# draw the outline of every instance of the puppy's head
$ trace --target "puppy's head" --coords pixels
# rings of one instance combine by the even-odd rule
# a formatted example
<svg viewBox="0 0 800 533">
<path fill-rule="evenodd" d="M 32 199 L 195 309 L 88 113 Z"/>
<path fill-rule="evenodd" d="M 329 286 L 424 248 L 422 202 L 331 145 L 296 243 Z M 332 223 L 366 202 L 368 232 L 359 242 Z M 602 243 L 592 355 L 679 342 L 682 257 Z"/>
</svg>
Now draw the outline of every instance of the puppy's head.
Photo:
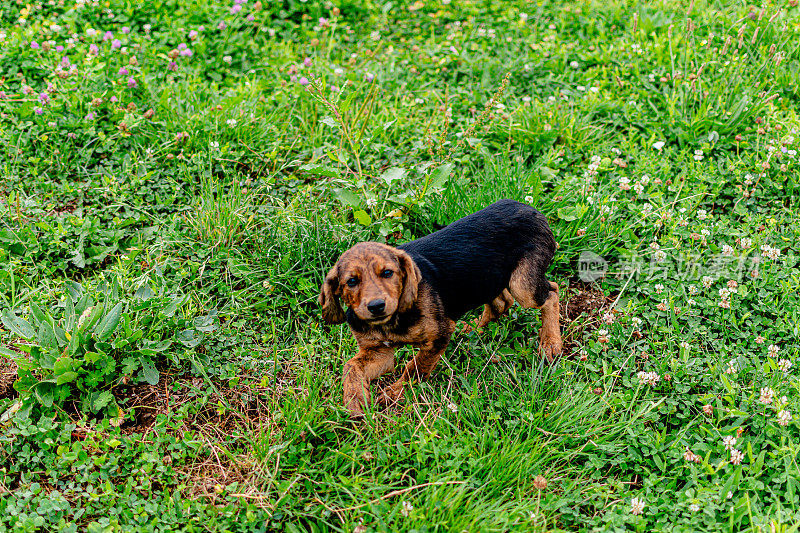
<svg viewBox="0 0 800 533">
<path fill-rule="evenodd" d="M 319 303 L 322 307 L 322 318 L 330 323 L 342 323 L 345 318 L 340 299 L 362 320 L 372 325 L 379 325 L 388 322 L 396 312 L 409 310 L 416 299 L 418 287 L 421 277 L 418 267 L 406 252 L 379 243 L 365 242 L 356 245 L 345 252 L 327 275 L 320 292 Z"/>
</svg>

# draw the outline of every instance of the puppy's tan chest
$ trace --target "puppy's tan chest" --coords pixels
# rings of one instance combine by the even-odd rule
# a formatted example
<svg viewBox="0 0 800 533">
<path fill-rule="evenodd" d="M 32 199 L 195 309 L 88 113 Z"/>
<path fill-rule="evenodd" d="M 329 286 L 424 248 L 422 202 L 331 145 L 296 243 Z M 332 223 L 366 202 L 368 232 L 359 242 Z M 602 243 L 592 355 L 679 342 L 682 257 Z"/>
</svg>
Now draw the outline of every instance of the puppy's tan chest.
<svg viewBox="0 0 800 533">
<path fill-rule="evenodd" d="M 429 342 L 429 335 L 425 334 L 425 329 L 421 324 L 410 329 L 403 334 L 399 334 L 390 330 L 378 330 L 362 333 L 353 332 L 360 347 L 396 348 L 406 344 L 415 345 L 420 345 Z"/>
</svg>

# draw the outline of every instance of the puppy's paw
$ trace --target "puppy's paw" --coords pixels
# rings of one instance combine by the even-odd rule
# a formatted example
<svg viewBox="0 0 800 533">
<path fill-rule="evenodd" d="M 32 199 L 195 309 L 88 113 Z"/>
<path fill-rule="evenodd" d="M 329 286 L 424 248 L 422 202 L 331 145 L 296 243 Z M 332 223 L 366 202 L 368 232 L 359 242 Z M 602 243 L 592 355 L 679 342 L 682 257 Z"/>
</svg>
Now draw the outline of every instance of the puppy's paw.
<svg viewBox="0 0 800 533">
<path fill-rule="evenodd" d="M 398 381 L 393 384 L 388 386 L 383 389 L 377 399 L 378 403 L 384 406 L 392 406 L 397 404 L 402 399 L 404 388 L 402 382 Z"/>
<path fill-rule="evenodd" d="M 344 405 L 350 414 L 350 418 L 354 420 L 364 418 L 364 409 L 365 401 L 360 390 L 352 391 L 348 391 L 346 388 Z"/>
<path fill-rule="evenodd" d="M 550 364 L 554 362 L 562 355 L 563 348 L 561 336 L 559 331 L 554 332 L 550 331 L 543 331 L 540 340 L 539 352 L 545 356 Z"/>
<path fill-rule="evenodd" d="M 461 329 L 461 333 L 466 335 L 474 331 L 480 332 L 482 329 L 478 324 L 478 320 L 473 320 L 471 321 L 466 321 L 463 325 Z"/>
</svg>

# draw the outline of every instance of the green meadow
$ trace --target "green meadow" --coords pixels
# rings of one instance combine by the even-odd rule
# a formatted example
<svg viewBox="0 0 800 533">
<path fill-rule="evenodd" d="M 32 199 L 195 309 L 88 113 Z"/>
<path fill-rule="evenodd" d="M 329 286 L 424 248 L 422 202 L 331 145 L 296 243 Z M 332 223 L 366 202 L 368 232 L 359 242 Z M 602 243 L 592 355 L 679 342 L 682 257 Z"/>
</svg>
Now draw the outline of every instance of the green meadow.
<svg viewBox="0 0 800 533">
<path fill-rule="evenodd" d="M 748 2 L 698 1 L 285 0 L 7 1 L 0 8 L 0 532 L 407 531 L 696 531 L 792 533 L 800 529 L 800 383 L 797 357 L 800 349 L 800 7 L 797 0 Z M 527 202 L 546 215 L 559 245 L 547 278 L 559 283 L 565 356 L 551 366 L 538 355 L 539 311 L 518 307 L 480 332 L 457 333 L 431 379 L 408 387 L 400 406 L 370 409 L 363 420 L 352 421 L 343 406 L 341 372 L 357 348 L 347 325 L 325 325 L 316 300 L 323 277 L 344 250 L 365 239 L 396 245 L 422 236 L 503 197 Z M 398 350 L 399 369 L 412 352 Z"/>
</svg>

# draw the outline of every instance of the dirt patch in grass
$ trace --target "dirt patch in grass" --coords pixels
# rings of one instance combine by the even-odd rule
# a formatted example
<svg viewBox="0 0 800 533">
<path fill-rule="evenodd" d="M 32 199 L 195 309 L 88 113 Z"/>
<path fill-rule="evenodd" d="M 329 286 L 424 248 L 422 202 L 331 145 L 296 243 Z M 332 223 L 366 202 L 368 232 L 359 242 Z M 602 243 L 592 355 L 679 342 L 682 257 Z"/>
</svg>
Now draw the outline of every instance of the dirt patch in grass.
<svg viewBox="0 0 800 533">
<path fill-rule="evenodd" d="M 561 316 L 563 331 L 564 355 L 568 356 L 574 352 L 579 342 L 585 334 L 600 327 L 601 323 L 601 311 L 610 307 L 613 303 L 616 297 L 614 293 L 607 295 L 601 290 L 598 284 L 570 280 L 569 284 L 562 296 L 561 307 Z"/>
<path fill-rule="evenodd" d="M 17 379 L 17 364 L 13 361 L 4 357 L 0 357 L 0 400 L 4 400 L 7 398 L 15 398 L 19 395 L 14 387 L 14 383 Z"/>
<path fill-rule="evenodd" d="M 184 429 L 198 431 L 216 439 L 223 439 L 237 429 L 262 425 L 272 419 L 267 403 L 274 403 L 276 396 L 282 396 L 288 388 L 293 387 L 294 380 L 290 375 L 283 373 L 263 387 L 260 380 L 249 376 L 241 376 L 238 384 L 233 387 L 216 380 L 209 381 L 201 377 L 185 374 L 178 375 L 162 372 L 160 381 L 155 385 L 144 383 L 114 387 L 113 392 L 123 410 L 127 412 L 133 410 L 135 418 L 125 420 L 120 428 L 127 434 L 139 433 L 145 435 L 153 428 L 159 415 L 179 412 L 186 405 L 180 418 L 184 425 Z"/>
<path fill-rule="evenodd" d="M 4 358 L 0 358 L 0 399 L 16 398 L 18 395 L 17 391 L 12 387 L 17 378 L 17 366 L 14 362 Z"/>
</svg>

